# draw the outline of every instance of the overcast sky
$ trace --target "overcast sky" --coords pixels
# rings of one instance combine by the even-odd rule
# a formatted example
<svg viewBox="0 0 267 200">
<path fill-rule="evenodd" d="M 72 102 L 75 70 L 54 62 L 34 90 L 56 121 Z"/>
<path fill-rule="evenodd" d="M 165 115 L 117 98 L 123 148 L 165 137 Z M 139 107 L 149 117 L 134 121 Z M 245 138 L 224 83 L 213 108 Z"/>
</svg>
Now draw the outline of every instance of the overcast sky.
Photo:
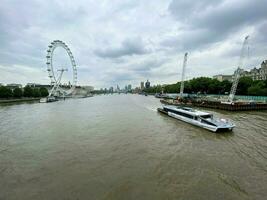
<svg viewBox="0 0 267 200">
<path fill-rule="evenodd" d="M 211 76 L 217 74 L 232 74 L 236 67 L 243 40 L 246 35 L 250 35 L 250 50 L 244 68 L 249 69 L 259 65 L 263 60 L 267 59 L 267 0 L 199 0 L 195 1 L 183 0 L 84 0 L 56 0 L 52 1 L 48 0 L 0 0 L 0 83 L 20 83 L 24 84 L 30 82 L 42 83 L 46 84 L 50 83 L 46 69 L 46 51 L 50 42 L 54 40 L 62 40 L 69 46 L 75 58 L 78 71 L 78 85 L 92 85 L 98 88 L 129 84 L 139 86 L 140 82 L 149 79 L 152 84 L 173 83 L 180 80 L 184 53 L 189 51 L 186 79 L 201 76 Z M 55 52 L 54 63 L 58 66 L 70 67 L 66 54 L 62 49 L 58 48 Z M 70 78 L 71 69 L 64 75 L 64 82 Z"/>
</svg>

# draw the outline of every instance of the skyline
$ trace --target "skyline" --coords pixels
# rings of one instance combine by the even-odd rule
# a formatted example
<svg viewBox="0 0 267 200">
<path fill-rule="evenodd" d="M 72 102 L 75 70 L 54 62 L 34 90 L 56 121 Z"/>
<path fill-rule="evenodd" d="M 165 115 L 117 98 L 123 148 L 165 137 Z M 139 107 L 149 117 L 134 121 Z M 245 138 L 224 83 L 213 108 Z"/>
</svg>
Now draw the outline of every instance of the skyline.
<svg viewBox="0 0 267 200">
<path fill-rule="evenodd" d="M 45 84 L 50 83 L 46 69 L 46 51 L 50 42 L 57 39 L 65 42 L 70 48 L 76 61 L 78 73 L 78 85 L 91 85 L 97 88 L 119 85 L 125 85 L 130 83 L 134 86 L 139 86 L 141 81 L 150 80 L 150 82 L 160 84 L 178 82 L 181 78 L 183 56 L 185 52 L 189 52 L 186 79 L 202 76 L 212 76 L 218 74 L 232 74 L 236 69 L 243 39 L 246 35 L 250 35 L 249 45 L 250 49 L 250 54 L 244 69 L 248 69 L 260 65 L 262 61 L 267 59 L 266 53 L 267 31 L 267 3 L 262 0 L 251 1 L 247 0 L 225 0 L 215 1 L 202 0 L 193 3 L 186 1 L 171 0 L 167 1 L 111 1 L 103 1 L 99 2 L 89 1 L 63 1 L 27 1 L 22 4 L 16 0 L 11 2 L 3 0 L 0 7 L 0 61 L 1 83 L 10 83 L 14 82 L 24 84 L 31 82 Z M 55 58 L 55 64 L 69 66 L 65 51 L 57 48 Z M 68 81 L 68 75 L 64 78 Z"/>
</svg>

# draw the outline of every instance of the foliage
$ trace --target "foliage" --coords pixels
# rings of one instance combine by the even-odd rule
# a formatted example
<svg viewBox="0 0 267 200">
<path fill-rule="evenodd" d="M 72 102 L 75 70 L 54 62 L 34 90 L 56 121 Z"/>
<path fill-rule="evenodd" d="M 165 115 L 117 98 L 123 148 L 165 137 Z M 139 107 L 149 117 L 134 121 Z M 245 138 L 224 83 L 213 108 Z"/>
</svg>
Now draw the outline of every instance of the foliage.
<svg viewBox="0 0 267 200">
<path fill-rule="evenodd" d="M 237 89 L 236 94 L 241 95 L 247 95 L 248 93 L 248 88 L 252 86 L 253 80 L 249 77 L 241 77 L 239 81 Z"/>
<path fill-rule="evenodd" d="M 24 89 L 23 96 L 26 97 L 33 97 L 33 90 L 30 86 L 26 86 Z"/>
<path fill-rule="evenodd" d="M 0 98 L 8 98 L 13 96 L 12 90 L 4 86 L 0 86 Z"/>
<path fill-rule="evenodd" d="M 18 88 L 13 89 L 13 91 L 9 88 L 5 86 L 0 86 L 0 98 L 13 98 L 30 97 L 43 97 L 48 96 L 48 91 L 47 89 L 43 87 L 39 89 L 40 88 L 32 88 L 28 86 L 24 87 L 24 89 Z"/>
<path fill-rule="evenodd" d="M 42 87 L 40 89 L 40 95 L 41 97 L 45 97 L 49 95 L 48 90 L 46 88 Z"/>
<path fill-rule="evenodd" d="M 32 97 L 40 97 L 41 95 L 39 89 L 40 88 L 35 88 L 33 89 L 32 90 Z"/>
<path fill-rule="evenodd" d="M 197 78 L 194 78 L 185 82 L 184 92 L 187 93 L 194 94 L 198 93 L 205 94 L 229 94 L 229 93 L 231 89 L 232 83 L 227 80 L 225 80 L 221 82 L 216 79 L 214 79 L 206 77 L 201 77 Z M 267 94 L 267 80 L 263 81 L 254 81 L 249 77 L 241 77 L 238 84 L 237 91 L 236 95 L 255 95 L 262 96 L 260 95 L 266 96 Z M 163 85 L 159 85 L 153 86 L 147 89 L 144 89 L 144 92 L 151 93 L 157 93 L 161 92 L 163 87 L 164 94 L 165 93 L 179 93 L 180 91 L 180 82 L 178 82 L 174 84 Z"/>
<path fill-rule="evenodd" d="M 16 87 L 13 91 L 13 96 L 16 98 L 21 98 L 23 96 L 23 92 L 22 89 L 17 87 L 17 89 Z"/>
<path fill-rule="evenodd" d="M 248 88 L 248 94 L 251 95 L 263 96 L 267 96 L 267 89 L 266 85 L 267 86 L 264 82 L 260 81 L 257 82 Z"/>
</svg>

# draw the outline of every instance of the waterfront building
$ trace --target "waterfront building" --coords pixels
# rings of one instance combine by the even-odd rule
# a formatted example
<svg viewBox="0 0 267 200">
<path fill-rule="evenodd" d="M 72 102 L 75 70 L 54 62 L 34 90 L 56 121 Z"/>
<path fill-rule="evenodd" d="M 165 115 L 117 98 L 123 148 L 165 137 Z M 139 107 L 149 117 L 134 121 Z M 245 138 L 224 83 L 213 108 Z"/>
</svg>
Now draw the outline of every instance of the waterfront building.
<svg viewBox="0 0 267 200">
<path fill-rule="evenodd" d="M 254 80 L 266 80 L 267 78 L 267 60 L 266 60 L 262 62 L 260 68 L 257 68 L 255 67 L 249 71 L 243 70 L 241 72 L 241 77 L 251 77 L 253 81 Z"/>
<path fill-rule="evenodd" d="M 34 83 L 27 83 L 26 86 L 34 88 L 39 88 L 43 87 L 46 88 L 50 88 L 51 87 L 50 83 L 49 85 Z"/>
<path fill-rule="evenodd" d="M 224 75 L 221 74 L 213 76 L 214 79 L 216 79 L 221 82 L 225 80 L 229 80 L 228 81 L 232 82 L 233 78 L 233 75 Z"/>
<path fill-rule="evenodd" d="M 241 70 L 240 76 L 243 77 L 249 77 L 253 79 L 251 80 L 266 80 L 267 78 L 267 60 L 266 60 L 262 62 L 260 67 L 259 68 L 255 67 L 254 68 L 250 70 L 246 70 L 242 69 Z M 213 78 L 218 80 L 221 81 L 227 80 L 232 82 L 234 78 L 236 71 L 235 71 L 233 75 L 223 75 L 221 74 L 213 76 Z"/>
<path fill-rule="evenodd" d="M 39 88 L 37 89 L 44 88 L 46 88 L 49 92 L 52 87 L 49 83 L 49 85 L 40 84 L 36 83 L 27 83 L 26 86 L 33 88 Z"/>
<path fill-rule="evenodd" d="M 148 79 L 145 84 L 145 88 L 150 88 L 150 83 Z"/>
<path fill-rule="evenodd" d="M 36 87 L 40 87 L 41 85 L 42 84 L 34 83 L 27 83 L 26 86 L 34 88 Z"/>
<path fill-rule="evenodd" d="M 144 88 L 144 82 L 141 82 L 140 85 L 140 89 L 143 90 Z"/>
<path fill-rule="evenodd" d="M 22 85 L 20 84 L 10 83 L 12 84 L 7 84 L 6 87 L 12 90 L 14 90 L 16 88 L 22 88 Z"/>
<path fill-rule="evenodd" d="M 10 87 L 15 87 L 22 88 L 22 85 L 20 84 L 10 83 L 12 84 L 8 84 L 5 86 Z"/>
<path fill-rule="evenodd" d="M 82 86 L 80 87 L 88 93 L 91 93 L 94 89 L 94 87 L 92 86 Z"/>
</svg>

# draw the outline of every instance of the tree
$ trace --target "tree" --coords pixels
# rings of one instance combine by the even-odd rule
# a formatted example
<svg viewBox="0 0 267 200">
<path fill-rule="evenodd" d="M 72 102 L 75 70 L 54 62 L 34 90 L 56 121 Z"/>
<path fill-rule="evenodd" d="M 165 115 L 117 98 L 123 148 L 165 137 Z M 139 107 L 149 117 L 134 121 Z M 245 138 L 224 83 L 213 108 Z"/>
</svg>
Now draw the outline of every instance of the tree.
<svg viewBox="0 0 267 200">
<path fill-rule="evenodd" d="M 8 98 L 13 96 L 12 90 L 4 86 L 0 86 L 0 98 Z"/>
<path fill-rule="evenodd" d="M 30 86 L 26 86 L 24 89 L 24 91 L 23 96 L 26 97 L 32 97 L 33 95 L 33 90 Z"/>
<path fill-rule="evenodd" d="M 241 95 L 247 95 L 248 93 L 248 88 L 252 86 L 253 80 L 249 77 L 241 77 L 238 84 L 236 94 Z"/>
<path fill-rule="evenodd" d="M 263 96 L 267 95 L 267 87 L 265 87 L 265 83 L 262 81 L 254 81 L 253 85 L 252 86 L 248 88 L 248 94 L 251 95 L 259 96 Z"/>
<path fill-rule="evenodd" d="M 16 87 L 13 91 L 13 96 L 17 98 L 21 98 L 23 96 L 23 92 L 22 89 L 17 87 L 17 89 Z"/>
<path fill-rule="evenodd" d="M 230 93 L 231 88 L 232 84 L 230 81 L 226 80 L 225 80 L 221 82 L 221 93 L 220 91 L 221 94 Z"/>
<path fill-rule="evenodd" d="M 212 79 L 211 81 L 210 79 L 210 82 L 208 86 L 208 93 L 211 94 L 219 94 L 221 91 L 221 82 L 216 79 Z"/>
<path fill-rule="evenodd" d="M 40 95 L 41 97 L 45 97 L 49 95 L 48 90 L 46 88 L 42 87 L 40 89 Z"/>
<path fill-rule="evenodd" d="M 40 97 L 41 96 L 40 92 L 38 88 L 34 88 L 32 91 L 32 96 L 35 97 Z"/>
</svg>

